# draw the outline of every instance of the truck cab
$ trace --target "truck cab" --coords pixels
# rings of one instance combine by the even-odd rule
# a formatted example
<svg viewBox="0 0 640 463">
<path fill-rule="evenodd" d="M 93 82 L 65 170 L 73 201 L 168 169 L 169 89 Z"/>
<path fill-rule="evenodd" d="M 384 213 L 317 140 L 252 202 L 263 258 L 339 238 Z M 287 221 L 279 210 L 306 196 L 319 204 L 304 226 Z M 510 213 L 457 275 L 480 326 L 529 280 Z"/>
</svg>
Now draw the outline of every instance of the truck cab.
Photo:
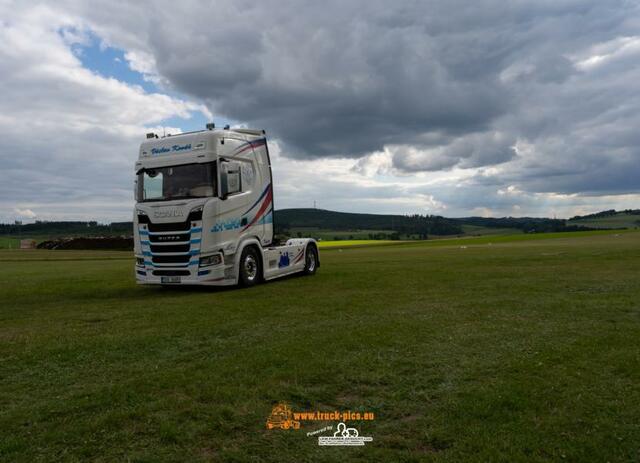
<svg viewBox="0 0 640 463">
<path fill-rule="evenodd" d="M 136 281 L 141 284 L 182 285 L 250 285 L 294 273 L 314 274 L 319 266 L 318 244 L 311 238 L 289 239 L 282 243 L 275 242 L 273 220 L 273 186 L 270 161 L 265 131 L 244 129 L 217 129 L 209 123 L 206 130 L 165 137 L 147 133 L 147 140 L 141 144 L 135 170 L 134 250 L 136 259 Z"/>
</svg>

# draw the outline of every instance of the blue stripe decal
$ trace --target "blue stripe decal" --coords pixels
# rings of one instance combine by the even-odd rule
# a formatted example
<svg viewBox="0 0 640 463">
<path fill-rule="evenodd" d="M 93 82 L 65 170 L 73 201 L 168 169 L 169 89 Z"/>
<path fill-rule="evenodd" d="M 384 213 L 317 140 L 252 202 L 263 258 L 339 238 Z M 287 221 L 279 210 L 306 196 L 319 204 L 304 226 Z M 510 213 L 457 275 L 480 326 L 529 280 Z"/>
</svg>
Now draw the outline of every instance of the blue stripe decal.
<svg viewBox="0 0 640 463">
<path fill-rule="evenodd" d="M 148 251 L 143 251 L 143 253 L 141 253 L 145 256 L 152 256 L 152 253 Z"/>
<path fill-rule="evenodd" d="M 139 230 L 139 234 L 142 236 L 148 235 L 149 234 L 148 231 L 143 230 Z"/>
<path fill-rule="evenodd" d="M 233 153 L 235 156 L 235 154 L 239 154 L 245 151 L 249 148 L 257 148 L 263 145 L 266 145 L 266 138 L 262 138 L 260 139 L 246 142 L 239 146 Z"/>
<path fill-rule="evenodd" d="M 201 242 L 201 239 L 193 239 L 189 242 L 192 244 L 197 244 Z"/>
<path fill-rule="evenodd" d="M 258 203 L 262 200 L 269 190 L 271 186 L 271 184 L 268 184 L 266 188 L 255 203 L 244 213 L 241 215 L 245 215 L 248 213 L 254 208 L 255 208 Z"/>
<path fill-rule="evenodd" d="M 190 260 L 189 265 L 197 265 L 199 264 L 199 260 L 193 260 L 195 261 L 191 261 Z"/>
<path fill-rule="evenodd" d="M 197 255 L 201 252 L 198 250 L 192 250 L 191 252 L 190 250 L 190 255 L 193 256 Z"/>
<path fill-rule="evenodd" d="M 150 241 L 146 240 L 141 240 L 141 245 L 149 245 L 150 243 Z"/>
<path fill-rule="evenodd" d="M 271 210 L 270 212 L 261 218 L 257 223 L 258 224 L 268 224 L 273 223 L 273 215 Z"/>
<path fill-rule="evenodd" d="M 191 228 L 191 232 L 194 233 L 198 233 L 202 231 L 202 227 L 197 227 L 199 228 Z"/>
<path fill-rule="evenodd" d="M 153 263 L 150 261 L 146 261 L 146 260 L 144 261 L 145 265 L 152 266 L 153 266 Z"/>
</svg>

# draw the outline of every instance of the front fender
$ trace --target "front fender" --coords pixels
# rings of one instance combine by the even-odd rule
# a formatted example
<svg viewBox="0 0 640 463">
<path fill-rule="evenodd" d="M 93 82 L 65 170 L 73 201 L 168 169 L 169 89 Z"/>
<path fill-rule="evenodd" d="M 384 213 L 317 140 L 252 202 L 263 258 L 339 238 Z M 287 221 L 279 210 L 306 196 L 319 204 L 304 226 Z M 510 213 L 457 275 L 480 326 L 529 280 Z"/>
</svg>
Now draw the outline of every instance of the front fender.
<svg viewBox="0 0 640 463">
<path fill-rule="evenodd" d="M 239 274 L 240 258 L 245 247 L 251 245 L 255 245 L 259 250 L 259 254 L 261 263 L 262 273 L 261 277 L 264 277 L 264 261 L 261 243 L 257 238 L 253 237 L 248 237 L 241 241 L 236 250 L 234 257 L 234 272 L 236 284 L 239 282 Z"/>
</svg>

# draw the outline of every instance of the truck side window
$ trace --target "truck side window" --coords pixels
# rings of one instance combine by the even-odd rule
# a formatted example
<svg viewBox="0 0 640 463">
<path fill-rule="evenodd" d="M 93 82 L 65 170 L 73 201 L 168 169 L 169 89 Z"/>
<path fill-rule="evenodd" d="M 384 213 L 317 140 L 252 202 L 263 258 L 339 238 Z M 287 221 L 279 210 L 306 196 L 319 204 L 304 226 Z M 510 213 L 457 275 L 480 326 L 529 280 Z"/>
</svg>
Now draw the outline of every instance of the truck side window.
<svg viewBox="0 0 640 463">
<path fill-rule="evenodd" d="M 241 163 L 242 191 L 245 192 L 249 191 L 254 187 L 255 173 L 253 163 L 246 161 L 242 161 Z"/>
<path fill-rule="evenodd" d="M 220 161 L 220 176 L 222 197 L 224 198 L 229 195 L 242 191 L 242 183 L 240 162 L 235 161 L 231 161 L 224 159 Z"/>
</svg>

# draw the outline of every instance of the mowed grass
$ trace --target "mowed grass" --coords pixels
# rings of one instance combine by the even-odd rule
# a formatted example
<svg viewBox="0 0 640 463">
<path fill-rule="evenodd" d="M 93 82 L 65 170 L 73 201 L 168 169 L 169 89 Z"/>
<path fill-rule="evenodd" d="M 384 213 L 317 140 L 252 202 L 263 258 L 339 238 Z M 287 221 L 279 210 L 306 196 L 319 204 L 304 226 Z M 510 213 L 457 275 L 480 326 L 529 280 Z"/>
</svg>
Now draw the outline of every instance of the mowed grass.
<svg viewBox="0 0 640 463">
<path fill-rule="evenodd" d="M 20 245 L 20 239 L 12 237 L 7 237 L 1 236 L 0 239 L 0 249 L 18 249 Z"/>
<path fill-rule="evenodd" d="M 315 277 L 293 277 L 243 290 L 137 288 L 133 282 L 132 259 L 128 254 L 25 252 L 32 259 L 21 262 L 8 250 L 0 255 L 0 461 L 246 461 L 250 462 L 373 461 L 639 461 L 640 451 L 640 233 L 607 233 L 512 241 L 456 240 L 322 251 L 322 268 Z M 296 410 L 359 410 L 376 412 L 374 422 L 349 422 L 374 441 L 361 448 L 319 447 L 316 438 L 305 435 L 330 423 L 304 423 L 300 431 L 265 430 L 265 423 L 274 402 L 286 401 Z"/>
<path fill-rule="evenodd" d="M 337 248 L 359 246 L 373 246 L 395 244 L 399 244 L 401 241 L 391 240 L 329 240 L 325 241 L 319 241 L 318 244 L 321 249 L 326 248 Z"/>
</svg>

